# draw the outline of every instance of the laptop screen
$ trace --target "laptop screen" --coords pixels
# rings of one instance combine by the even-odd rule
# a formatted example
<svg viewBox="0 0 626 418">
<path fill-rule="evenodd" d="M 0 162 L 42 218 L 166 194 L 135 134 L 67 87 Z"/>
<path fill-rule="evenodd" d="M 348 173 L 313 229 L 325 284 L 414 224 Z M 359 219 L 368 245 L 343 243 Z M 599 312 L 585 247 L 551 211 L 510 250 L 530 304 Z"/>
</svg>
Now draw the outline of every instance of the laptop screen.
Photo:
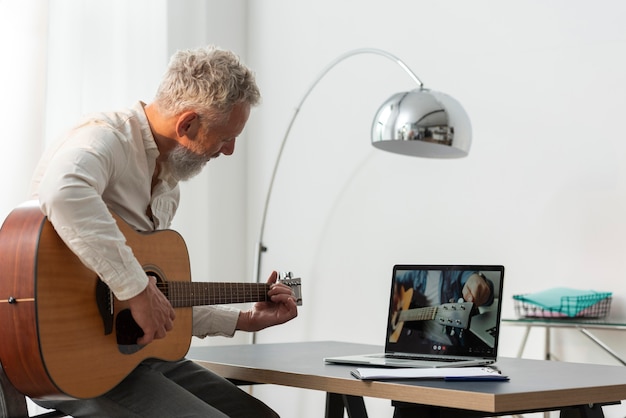
<svg viewBox="0 0 626 418">
<path fill-rule="evenodd" d="M 442 355 L 496 358 L 500 319 L 504 267 L 493 265 L 395 265 L 393 271 L 385 348 L 387 353 L 405 353 L 427 355 Z"/>
</svg>

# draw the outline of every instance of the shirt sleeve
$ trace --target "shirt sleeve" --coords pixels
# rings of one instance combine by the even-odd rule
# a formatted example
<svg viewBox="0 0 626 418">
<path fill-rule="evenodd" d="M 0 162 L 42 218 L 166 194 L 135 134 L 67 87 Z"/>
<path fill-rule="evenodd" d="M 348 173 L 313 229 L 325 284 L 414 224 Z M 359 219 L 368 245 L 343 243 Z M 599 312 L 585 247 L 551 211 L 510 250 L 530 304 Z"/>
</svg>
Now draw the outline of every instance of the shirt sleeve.
<svg viewBox="0 0 626 418">
<path fill-rule="evenodd" d="M 117 140 L 116 135 L 113 131 L 100 127 L 82 128 L 49 160 L 46 170 L 43 174 L 36 194 L 42 209 L 63 241 L 86 266 L 96 273 L 107 284 L 118 299 L 126 300 L 135 296 L 143 291 L 147 285 L 148 279 L 143 269 L 128 246 L 114 219 L 101 196 L 110 181 L 123 173 L 128 162 L 127 153 L 122 142 Z"/>
<path fill-rule="evenodd" d="M 219 336 L 232 337 L 236 330 L 236 326 L 240 311 L 239 309 L 226 306 L 200 306 L 193 308 L 193 327 L 192 334 L 197 337 L 202 338 L 209 336 Z"/>
</svg>

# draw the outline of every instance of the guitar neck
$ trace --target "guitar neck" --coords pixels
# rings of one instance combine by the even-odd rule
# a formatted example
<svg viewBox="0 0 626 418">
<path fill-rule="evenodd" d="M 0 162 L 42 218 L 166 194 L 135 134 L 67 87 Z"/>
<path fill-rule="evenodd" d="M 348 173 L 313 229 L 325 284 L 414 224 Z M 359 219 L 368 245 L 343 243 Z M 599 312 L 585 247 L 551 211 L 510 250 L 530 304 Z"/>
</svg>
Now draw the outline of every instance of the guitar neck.
<svg viewBox="0 0 626 418">
<path fill-rule="evenodd" d="M 247 283 L 205 282 L 183 282 L 170 281 L 163 283 L 159 283 L 159 288 L 167 297 L 174 308 L 195 306 L 238 303 L 269 301 L 268 293 L 270 289 L 270 284 Z"/>
<path fill-rule="evenodd" d="M 423 308 L 419 308 L 411 309 L 400 312 L 399 320 L 404 322 L 407 321 L 412 321 L 431 320 L 435 319 L 437 311 L 437 307 L 427 307 Z"/>
</svg>

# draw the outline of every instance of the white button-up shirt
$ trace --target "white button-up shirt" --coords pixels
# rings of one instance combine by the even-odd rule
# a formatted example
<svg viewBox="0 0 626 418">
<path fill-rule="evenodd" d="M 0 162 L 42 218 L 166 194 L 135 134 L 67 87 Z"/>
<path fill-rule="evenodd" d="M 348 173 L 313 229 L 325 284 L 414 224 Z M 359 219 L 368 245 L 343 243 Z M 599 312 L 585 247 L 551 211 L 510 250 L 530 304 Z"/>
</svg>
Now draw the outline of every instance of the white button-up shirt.
<svg viewBox="0 0 626 418">
<path fill-rule="evenodd" d="M 33 197 L 38 198 L 42 209 L 68 247 L 107 284 L 118 299 L 127 300 L 142 292 L 147 285 L 148 279 L 145 272 L 127 245 L 112 216 L 112 210 L 137 231 L 149 231 L 168 228 L 179 204 L 179 182 L 165 169 L 161 168 L 157 184 L 152 188 L 152 179 L 159 153 L 143 108 L 143 103 L 138 103 L 131 108 L 118 112 L 96 114 L 88 118 L 67 133 L 64 138 L 46 153 L 37 167 L 32 183 Z M 222 306 L 194 307 L 193 334 L 197 336 L 216 335 L 233 336 L 240 310 Z"/>
</svg>

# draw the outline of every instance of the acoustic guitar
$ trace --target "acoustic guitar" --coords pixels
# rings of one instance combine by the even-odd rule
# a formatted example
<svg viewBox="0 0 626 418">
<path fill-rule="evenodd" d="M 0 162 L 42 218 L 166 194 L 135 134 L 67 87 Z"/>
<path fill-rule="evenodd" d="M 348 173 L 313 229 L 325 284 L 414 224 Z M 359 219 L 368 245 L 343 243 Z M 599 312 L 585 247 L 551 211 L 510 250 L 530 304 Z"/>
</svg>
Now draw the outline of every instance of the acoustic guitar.
<svg viewBox="0 0 626 418">
<path fill-rule="evenodd" d="M 470 319 L 473 306 L 473 302 L 446 303 L 436 306 L 409 309 L 413 294 L 413 288 L 408 289 L 400 288 L 398 300 L 391 318 L 391 327 L 393 331 L 389 337 L 390 342 L 395 343 L 399 340 L 404 323 L 408 321 L 424 321 L 428 320 L 435 321 L 442 326 L 463 329 L 467 329 L 470 324 Z"/>
<path fill-rule="evenodd" d="M 5 220 L 0 233 L 0 360 L 8 378 L 18 390 L 29 397 L 42 399 L 63 397 L 90 398 L 103 394 L 117 385 L 143 360 L 153 358 L 173 361 L 184 358 L 192 341 L 192 306 L 267 301 L 270 284 L 254 283 L 192 282 L 187 248 L 181 236 L 171 229 L 145 233 L 137 232 L 115 215 L 116 222 L 146 273 L 157 277 L 158 285 L 177 312 L 174 327 L 165 337 L 144 346 L 136 345 L 136 339 L 143 334 L 133 319 L 127 304 L 117 299 L 96 274 L 86 267 L 62 241 L 37 205 L 29 204 L 14 209 Z M 281 281 L 290 286 L 301 304 L 300 278 Z"/>
</svg>

